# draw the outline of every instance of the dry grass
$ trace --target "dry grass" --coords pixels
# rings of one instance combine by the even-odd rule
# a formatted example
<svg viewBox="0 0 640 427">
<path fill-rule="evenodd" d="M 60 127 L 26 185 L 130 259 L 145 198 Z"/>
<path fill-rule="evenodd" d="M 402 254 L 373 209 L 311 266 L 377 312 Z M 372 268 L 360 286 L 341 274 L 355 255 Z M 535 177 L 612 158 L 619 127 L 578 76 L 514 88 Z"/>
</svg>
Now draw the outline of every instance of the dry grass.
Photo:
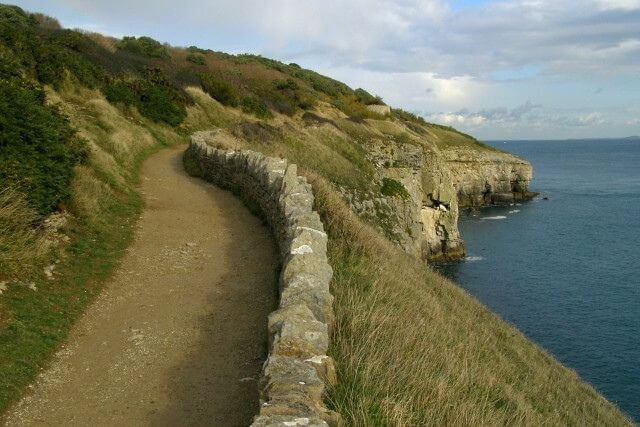
<svg viewBox="0 0 640 427">
<path fill-rule="evenodd" d="M 138 169 L 145 157 L 158 148 L 185 142 L 186 138 L 174 129 L 145 119 L 134 109 L 118 108 L 108 104 L 99 91 L 83 88 L 68 77 L 57 91 L 47 88 L 47 102 L 55 105 L 70 119 L 70 123 L 88 142 L 90 153 L 87 164 L 77 167 L 72 185 L 72 196 L 64 216 L 68 221 L 58 233 L 48 227 L 36 227 L 35 215 L 15 193 L 0 192 L 0 283 L 6 280 L 0 298 L 0 413 L 22 394 L 24 389 L 43 368 L 85 306 L 96 296 L 132 239 L 135 222 L 142 208 L 142 201 L 136 191 Z M 49 279 L 45 277 L 43 267 L 55 262 L 55 275 Z"/>
<path fill-rule="evenodd" d="M 282 137 L 261 141 L 239 141 L 243 146 L 270 155 L 279 155 L 297 163 L 313 183 L 317 205 L 330 234 L 329 255 L 335 274 L 333 285 L 337 323 L 330 350 L 337 363 L 339 383 L 326 394 L 329 405 L 341 414 L 349 425 L 493 425 L 501 424 L 550 425 L 630 425 L 629 420 L 572 371 L 564 367 L 454 284 L 431 270 L 421 261 L 411 258 L 359 219 L 344 203 L 334 185 L 344 185 L 352 188 L 368 176 L 364 151 L 369 140 L 380 136 L 414 134 L 397 124 L 369 120 L 364 124 L 336 118 L 339 130 L 328 126 L 303 127 L 296 119 L 275 118 L 267 123 L 282 130 Z M 206 128 L 209 116 L 224 117 L 224 127 L 248 119 L 227 108 L 225 114 L 217 113 L 222 107 L 205 95 L 197 95 L 195 106 L 187 120 L 195 128 Z M 459 135 L 445 130 L 434 129 L 442 139 Z M 465 136 L 448 142 L 473 147 Z M 423 143 L 431 144 L 432 135 Z"/>
<path fill-rule="evenodd" d="M 330 390 L 327 397 L 329 403 L 350 425 L 631 425 L 630 421 L 572 371 L 564 367 L 454 284 L 431 270 L 421 262 L 406 255 L 363 223 L 350 211 L 330 185 L 314 174 L 308 174 L 314 186 L 316 203 L 330 234 L 329 256 L 335 271 L 333 285 L 337 322 L 330 351 L 338 366 L 339 384 Z"/>
<path fill-rule="evenodd" d="M 32 270 L 34 265 L 47 253 L 46 236 L 33 226 L 38 218 L 36 212 L 28 206 L 21 194 L 10 188 L 0 189 L 0 282 L 9 280 L 26 275 Z"/>
</svg>

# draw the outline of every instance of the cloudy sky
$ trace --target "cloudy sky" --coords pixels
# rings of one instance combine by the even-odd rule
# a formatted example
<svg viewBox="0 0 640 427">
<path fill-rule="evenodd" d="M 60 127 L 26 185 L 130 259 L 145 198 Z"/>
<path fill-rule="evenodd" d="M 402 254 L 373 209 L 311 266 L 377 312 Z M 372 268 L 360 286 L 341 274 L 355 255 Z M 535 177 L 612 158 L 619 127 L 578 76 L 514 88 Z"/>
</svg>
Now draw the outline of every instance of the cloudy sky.
<svg viewBox="0 0 640 427">
<path fill-rule="evenodd" d="M 420 114 L 432 121 L 450 125 L 485 139 L 612 137 L 640 134 L 640 0 L 272 0 L 268 1 L 226 0 L 13 0 L 21 7 L 55 16 L 66 27 L 87 29 L 113 35 L 146 35 L 176 45 L 192 45 L 235 53 L 249 52 L 301 65 L 382 96 L 388 104 Z"/>
</svg>

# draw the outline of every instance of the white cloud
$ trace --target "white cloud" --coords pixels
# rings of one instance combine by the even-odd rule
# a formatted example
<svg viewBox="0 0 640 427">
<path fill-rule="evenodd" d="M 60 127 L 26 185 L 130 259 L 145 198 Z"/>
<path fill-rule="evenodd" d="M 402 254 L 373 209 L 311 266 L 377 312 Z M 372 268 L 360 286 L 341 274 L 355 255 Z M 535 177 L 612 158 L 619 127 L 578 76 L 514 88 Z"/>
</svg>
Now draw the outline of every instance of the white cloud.
<svg viewBox="0 0 640 427">
<path fill-rule="evenodd" d="M 494 127 L 506 129 L 580 129 L 604 128 L 613 122 L 629 127 L 638 115 L 626 112 L 615 122 L 612 108 L 640 105 L 640 84 L 637 79 L 640 66 L 640 0 L 489 0 L 474 7 L 450 8 L 451 0 L 275 0 L 268 2 L 249 0 L 91 0 L 15 0 L 31 9 L 56 9 L 52 5 L 70 12 L 76 26 L 111 33 L 147 34 L 164 41 L 234 52 L 248 51 L 313 68 L 356 87 L 363 87 L 382 96 L 392 105 L 415 111 L 428 111 L 435 121 L 466 127 L 469 131 Z M 576 108 L 587 104 L 593 111 L 557 111 L 553 108 Z M 539 93 L 545 84 L 560 89 L 555 93 Z M 597 98 L 592 97 L 594 88 L 603 88 Z M 582 81 L 583 92 L 571 84 Z"/>
<path fill-rule="evenodd" d="M 617 9 L 628 10 L 640 9 L 640 0 L 598 0 L 597 3 L 601 10 Z"/>
</svg>

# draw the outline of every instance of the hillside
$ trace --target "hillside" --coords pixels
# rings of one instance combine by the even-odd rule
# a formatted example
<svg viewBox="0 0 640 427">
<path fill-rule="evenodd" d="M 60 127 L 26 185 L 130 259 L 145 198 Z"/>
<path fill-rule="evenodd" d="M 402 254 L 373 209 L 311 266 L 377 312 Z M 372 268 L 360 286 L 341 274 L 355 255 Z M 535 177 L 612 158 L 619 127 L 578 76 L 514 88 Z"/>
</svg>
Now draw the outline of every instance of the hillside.
<svg viewBox="0 0 640 427">
<path fill-rule="evenodd" d="M 453 284 L 430 270 L 422 259 L 457 258 L 465 252 L 457 228 L 458 207 L 527 199 L 531 168 L 527 161 L 491 148 L 451 128 L 431 124 L 407 112 L 392 109 L 390 115 L 380 115 L 367 107 L 383 103 L 380 99 L 309 70 L 252 55 L 231 55 L 195 47 L 175 48 L 145 37 L 119 39 L 62 29 L 54 19 L 0 5 L 0 287 L 0 412 L 16 399 L 48 359 L 86 304 L 93 300 L 130 241 L 133 227 L 142 207 L 135 187 L 139 165 L 148 154 L 162 147 L 184 143 L 191 132 L 213 129 L 211 143 L 257 151 L 296 162 L 314 185 L 317 206 L 329 231 L 329 256 L 336 275 L 332 284 L 337 322 L 330 350 L 338 365 L 339 384 L 326 395 L 327 404 L 351 424 L 578 424 L 626 424 L 620 412 L 581 380 Z"/>
</svg>

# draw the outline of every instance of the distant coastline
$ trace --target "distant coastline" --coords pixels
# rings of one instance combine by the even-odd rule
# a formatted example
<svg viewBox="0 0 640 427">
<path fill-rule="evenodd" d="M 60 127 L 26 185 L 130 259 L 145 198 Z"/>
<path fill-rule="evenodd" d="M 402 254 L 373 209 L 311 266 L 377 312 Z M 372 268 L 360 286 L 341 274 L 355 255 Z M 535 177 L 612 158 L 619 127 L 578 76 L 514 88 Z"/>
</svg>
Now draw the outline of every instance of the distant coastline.
<svg viewBox="0 0 640 427">
<path fill-rule="evenodd" d="M 633 135 L 631 136 L 620 137 L 592 138 L 576 138 L 554 139 L 537 139 L 533 138 L 529 139 L 490 139 L 482 140 L 480 141 L 486 143 L 495 142 L 529 142 L 533 141 L 546 142 L 554 142 L 577 141 L 609 141 L 632 140 L 636 140 L 640 141 L 640 135 Z"/>
</svg>

